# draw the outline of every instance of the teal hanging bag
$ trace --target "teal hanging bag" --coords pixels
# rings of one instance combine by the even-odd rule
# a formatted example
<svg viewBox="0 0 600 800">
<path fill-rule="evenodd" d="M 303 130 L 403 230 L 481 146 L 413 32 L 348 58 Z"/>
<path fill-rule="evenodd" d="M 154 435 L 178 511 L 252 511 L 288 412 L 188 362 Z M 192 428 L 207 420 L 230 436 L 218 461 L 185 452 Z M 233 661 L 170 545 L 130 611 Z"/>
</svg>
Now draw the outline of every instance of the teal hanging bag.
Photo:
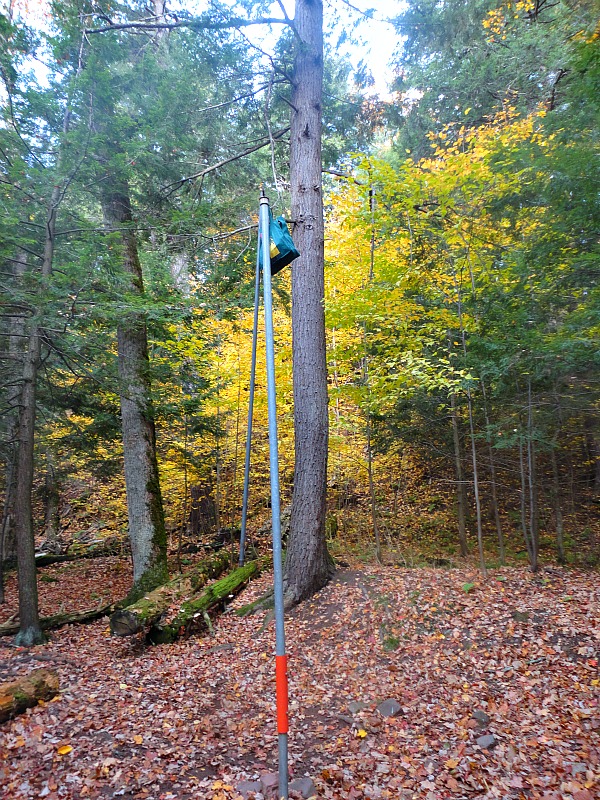
<svg viewBox="0 0 600 800">
<path fill-rule="evenodd" d="M 269 221 L 271 274 L 274 275 L 301 255 L 296 248 L 293 241 L 286 222 L 282 215 L 274 219 L 269 208 L 270 223 Z"/>
</svg>

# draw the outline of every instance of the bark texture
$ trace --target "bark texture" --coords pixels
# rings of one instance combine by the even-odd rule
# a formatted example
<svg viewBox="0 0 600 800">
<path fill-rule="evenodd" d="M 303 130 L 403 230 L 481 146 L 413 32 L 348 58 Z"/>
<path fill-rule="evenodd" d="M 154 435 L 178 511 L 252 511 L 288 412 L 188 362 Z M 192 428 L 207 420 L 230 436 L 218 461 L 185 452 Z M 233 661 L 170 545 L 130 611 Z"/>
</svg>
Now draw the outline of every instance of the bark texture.
<svg viewBox="0 0 600 800">
<path fill-rule="evenodd" d="M 15 681 L 0 684 L 0 723 L 9 719 L 38 704 L 39 700 L 49 700 L 58 694 L 59 688 L 59 681 L 56 673 L 46 669 L 38 669 L 33 671 L 28 675 Z"/>
<path fill-rule="evenodd" d="M 221 552 L 201 562 L 191 570 L 147 594 L 132 605 L 117 611 L 111 616 L 110 625 L 112 634 L 119 636 L 127 636 L 132 635 L 157 622 L 160 618 L 171 606 L 196 593 L 211 579 L 218 577 L 230 565 L 230 556 L 226 551 Z"/>
<path fill-rule="evenodd" d="M 134 585 L 129 596 L 132 601 L 168 580 L 167 557 L 167 543 L 157 461 L 154 416 L 151 394 L 146 324 L 143 314 L 133 311 L 124 315 L 117 331 L 124 466 L 128 512 L 129 532 L 134 572 Z M 131 294 L 143 295 L 143 280 L 135 236 L 128 184 L 123 180 L 119 186 L 105 189 L 102 196 L 103 213 L 107 227 L 121 229 L 122 265 Z"/>
<path fill-rule="evenodd" d="M 6 436 L 9 447 L 5 476 L 5 493 L 2 520 L 2 527 L 0 531 L 0 570 L 2 561 L 16 560 L 16 539 L 14 521 L 14 509 L 16 497 L 16 464 L 18 452 L 17 441 L 19 415 L 20 385 L 17 379 L 18 371 L 22 369 L 23 347 L 23 339 L 26 328 L 26 319 L 25 308 L 14 309 L 14 315 L 9 319 L 6 341 L 7 353 L 10 359 L 15 361 L 17 365 L 13 381 L 6 393 L 7 415 L 7 425 Z M 11 267 L 16 280 L 21 280 L 26 271 L 27 265 L 26 254 L 18 252 Z M 23 313 L 17 313 L 20 309 Z"/>
<path fill-rule="evenodd" d="M 16 495 L 16 463 L 18 455 L 17 441 L 19 414 L 20 385 L 18 372 L 22 370 L 23 340 L 26 327 L 25 311 L 23 307 L 13 309 L 14 316 L 9 317 L 4 345 L 10 362 L 14 359 L 16 366 L 11 386 L 7 387 L 6 396 L 6 431 L 7 457 L 6 463 L 4 500 L 0 530 L 0 603 L 4 603 L 4 562 L 16 560 L 16 540 L 14 518 Z M 18 253 L 12 265 L 12 272 L 17 280 L 21 279 L 27 269 L 26 253 Z"/>
<path fill-rule="evenodd" d="M 284 575 L 286 602 L 300 602 L 326 584 L 331 574 L 332 565 L 327 552 L 325 533 L 328 435 L 327 376 L 324 307 L 324 241 L 321 152 L 323 59 L 323 0 L 297 0 L 295 19 L 296 32 L 300 40 L 296 57 L 292 98 L 290 173 L 295 244 L 302 255 L 292 265 L 292 308 L 295 468 L 290 533 Z"/>
</svg>

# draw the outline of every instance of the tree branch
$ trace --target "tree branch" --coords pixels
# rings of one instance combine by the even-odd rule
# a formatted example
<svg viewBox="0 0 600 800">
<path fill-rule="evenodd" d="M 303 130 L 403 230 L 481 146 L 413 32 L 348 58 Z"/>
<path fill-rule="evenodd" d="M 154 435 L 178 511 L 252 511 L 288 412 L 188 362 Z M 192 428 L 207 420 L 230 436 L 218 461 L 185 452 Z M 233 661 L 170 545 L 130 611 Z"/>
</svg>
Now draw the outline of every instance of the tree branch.
<svg viewBox="0 0 600 800">
<path fill-rule="evenodd" d="M 201 178 L 225 165 L 241 158 L 271 144 L 271 138 L 267 139 L 233 156 L 223 160 L 201 171 L 190 176 L 185 177 L 168 185 L 163 187 L 163 191 L 172 190 L 167 194 L 170 194 L 177 189 L 186 183 Z M 279 139 L 289 132 L 290 128 L 289 126 L 273 134 L 273 140 Z"/>
<path fill-rule="evenodd" d="M 238 28 L 256 25 L 274 24 L 291 25 L 290 19 L 271 17 L 263 17 L 250 20 L 234 17 L 224 21 L 217 21 L 199 18 L 187 20 L 177 20 L 171 23 L 151 22 L 144 21 L 120 23 L 112 23 L 101 28 L 89 28 L 84 30 L 85 34 L 98 34 L 112 31 L 131 30 L 151 31 L 156 30 L 173 30 L 181 28 L 189 28 L 193 30 L 225 30 L 231 28 Z"/>
</svg>

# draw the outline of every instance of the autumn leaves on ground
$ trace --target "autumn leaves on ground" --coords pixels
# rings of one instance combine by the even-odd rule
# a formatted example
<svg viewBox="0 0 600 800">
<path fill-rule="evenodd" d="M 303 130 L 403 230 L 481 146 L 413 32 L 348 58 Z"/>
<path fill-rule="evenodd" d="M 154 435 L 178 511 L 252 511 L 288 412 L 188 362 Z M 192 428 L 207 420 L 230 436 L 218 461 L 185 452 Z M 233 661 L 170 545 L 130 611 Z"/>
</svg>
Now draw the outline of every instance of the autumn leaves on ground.
<svg viewBox="0 0 600 800">
<path fill-rule="evenodd" d="M 287 621 L 291 701 L 290 759 L 292 776 L 301 795 L 323 798 L 544 798 L 548 800 L 595 800 L 600 790 L 600 673 L 597 666 L 600 643 L 599 587 L 596 574 L 553 568 L 534 576 L 524 568 L 494 569 L 484 583 L 473 569 L 413 569 L 354 565 L 339 569 L 331 583 L 312 600 L 291 611 Z M 4 640 L 0 646 L 1 680 L 42 666 L 58 669 L 61 695 L 2 726 L 0 734 L 0 782 L 6 799 L 131 797 L 168 800 L 270 797 L 266 788 L 276 768 L 273 661 L 274 627 L 266 613 L 237 617 L 233 610 L 261 595 L 273 578 L 266 572 L 233 602 L 228 612 L 214 620 L 214 634 L 201 633 L 171 645 L 147 646 L 140 640 L 111 638 L 106 620 L 52 632 L 50 644 L 25 651 Z M 109 586 L 115 600 L 122 596 L 128 566 L 114 558 L 44 568 L 55 599 L 70 594 L 69 608 L 105 603 Z M 17 610 L 13 577 L 4 618 Z M 43 614 L 59 611 L 50 594 L 42 599 Z"/>
</svg>

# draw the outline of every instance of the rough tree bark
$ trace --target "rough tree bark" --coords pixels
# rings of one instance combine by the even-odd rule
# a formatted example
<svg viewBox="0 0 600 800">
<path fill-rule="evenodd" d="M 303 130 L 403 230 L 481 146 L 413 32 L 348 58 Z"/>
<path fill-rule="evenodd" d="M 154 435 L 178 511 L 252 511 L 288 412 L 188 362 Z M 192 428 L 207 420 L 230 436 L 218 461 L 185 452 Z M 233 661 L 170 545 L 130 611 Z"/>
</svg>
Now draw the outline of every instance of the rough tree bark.
<svg viewBox="0 0 600 800">
<path fill-rule="evenodd" d="M 295 242 L 301 255 L 292 265 L 292 313 L 295 465 L 290 534 L 286 558 L 284 579 L 287 603 L 296 603 L 308 597 L 328 582 L 332 569 L 325 536 L 328 436 L 327 375 L 324 306 L 324 238 L 321 149 L 323 58 L 323 0 L 297 0 L 294 24 L 299 43 L 295 63 L 292 99 L 290 173 Z"/>
<path fill-rule="evenodd" d="M 0 603 L 4 603 L 4 561 L 16 561 L 16 541 L 14 521 L 14 512 L 16 496 L 16 464 L 18 453 L 17 440 L 19 413 L 19 402 L 21 386 L 17 376 L 22 367 L 23 349 L 23 339 L 25 331 L 26 319 L 25 308 L 14 309 L 14 315 L 9 318 L 6 334 L 6 349 L 10 360 L 14 360 L 16 365 L 12 385 L 7 388 L 6 396 L 7 416 L 6 440 L 8 444 L 8 454 L 5 473 L 5 492 L 0 533 Z M 23 277 L 27 267 L 26 253 L 18 252 L 12 264 L 12 272 L 17 282 Z"/>
<path fill-rule="evenodd" d="M 167 553 L 167 542 L 157 460 L 154 415 L 152 403 L 146 326 L 143 314 L 132 310 L 123 316 L 117 330 L 124 465 L 128 513 L 129 532 L 134 572 L 134 584 L 128 598 L 132 601 L 168 580 Z M 129 188 L 126 180 L 113 178 L 113 185 L 104 189 L 101 200 L 105 222 L 108 228 L 121 230 L 122 268 L 128 280 L 128 289 L 132 294 L 142 295 L 144 291 L 142 273 L 134 230 Z"/>
<path fill-rule="evenodd" d="M 37 321 L 32 321 L 27 350 L 24 358 L 20 404 L 20 410 L 17 433 L 17 454 L 15 480 L 17 488 L 14 510 L 18 572 L 19 608 L 20 628 L 16 638 L 16 643 L 21 646 L 30 646 L 42 642 L 44 638 L 39 622 L 37 581 L 32 510 L 32 494 L 34 471 L 34 441 L 35 431 L 37 378 L 41 349 L 41 339 Z"/>
</svg>

